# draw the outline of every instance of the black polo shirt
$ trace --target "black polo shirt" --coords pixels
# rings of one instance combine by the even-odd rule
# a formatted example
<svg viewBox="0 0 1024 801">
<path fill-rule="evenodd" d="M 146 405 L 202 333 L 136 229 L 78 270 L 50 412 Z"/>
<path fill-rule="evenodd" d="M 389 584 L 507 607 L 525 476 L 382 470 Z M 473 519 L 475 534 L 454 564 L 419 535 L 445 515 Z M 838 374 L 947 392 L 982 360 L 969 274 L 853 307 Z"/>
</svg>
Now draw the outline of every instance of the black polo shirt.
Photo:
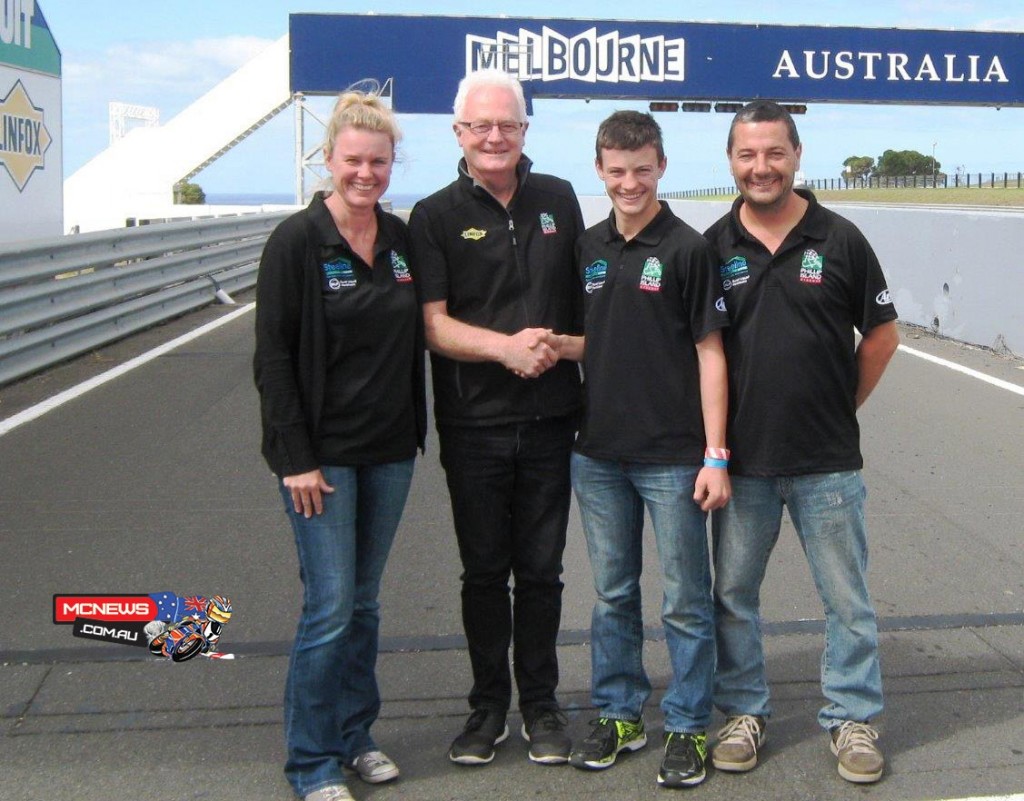
<svg viewBox="0 0 1024 801">
<path fill-rule="evenodd" d="M 730 473 L 755 476 L 798 475 L 860 469 L 862 465 L 855 400 L 858 377 L 854 328 L 865 334 L 876 326 L 898 318 L 879 263 L 868 242 L 852 222 L 819 205 L 812 192 L 797 190 L 809 203 L 804 215 L 774 255 L 744 229 L 738 216 L 742 198 L 735 201 L 732 210 L 704 233 L 718 251 L 725 302 L 732 322 L 724 337 L 730 382 L 729 445 L 732 451 Z"/>
<path fill-rule="evenodd" d="M 608 219 L 588 229 L 578 242 L 578 272 L 584 288 L 585 332 L 584 383 L 584 416 L 575 450 L 592 458 L 660 464 L 701 465 L 705 440 L 695 343 L 728 324 L 714 254 L 707 242 L 663 202 L 659 214 L 636 236 L 627 242 L 616 229 L 613 210 Z"/>
<path fill-rule="evenodd" d="M 530 172 L 530 162 L 524 155 L 518 167 L 519 186 L 507 209 L 470 177 L 462 160 L 457 181 L 415 204 L 409 223 L 414 256 L 411 263 L 421 303 L 446 300 L 449 315 L 462 322 L 510 335 L 531 327 L 549 328 L 558 333 L 580 334 L 579 289 L 574 270 L 574 243 L 583 229 L 582 215 L 571 185 L 562 179 Z M 436 419 L 439 424 L 486 425 L 521 422 L 577 413 L 580 403 L 580 382 L 578 365 L 563 360 L 534 380 L 520 378 L 496 362 L 460 362 L 432 352 L 431 357 Z"/>
</svg>

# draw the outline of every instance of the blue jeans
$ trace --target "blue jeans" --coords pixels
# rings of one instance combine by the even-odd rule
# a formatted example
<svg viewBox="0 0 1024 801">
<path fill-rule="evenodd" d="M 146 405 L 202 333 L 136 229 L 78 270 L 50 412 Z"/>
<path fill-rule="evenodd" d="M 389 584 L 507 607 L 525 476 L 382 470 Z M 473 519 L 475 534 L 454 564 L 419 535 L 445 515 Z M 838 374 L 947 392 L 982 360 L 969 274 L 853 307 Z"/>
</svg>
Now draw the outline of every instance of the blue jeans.
<svg viewBox="0 0 1024 801">
<path fill-rule="evenodd" d="M 652 521 L 661 565 L 663 585 L 662 617 L 673 675 L 662 701 L 666 731 L 695 733 L 705 731 L 712 711 L 712 686 L 715 657 L 713 610 L 705 512 L 692 499 L 698 467 L 598 460 L 574 452 L 572 460 L 572 479 L 585 533 L 597 596 L 592 615 L 592 701 L 604 717 L 635 720 L 640 717 L 652 688 L 642 662 L 643 630 L 640 583 L 645 505 Z"/>
<path fill-rule="evenodd" d="M 511 707 L 512 677 L 509 665 L 509 644 L 521 710 L 557 706 L 558 665 L 556 647 L 561 615 L 562 563 L 570 505 L 569 457 L 576 430 L 575 416 L 511 424 L 475 427 L 439 425 L 440 459 L 445 470 L 462 567 L 462 615 L 474 681 L 469 697 L 470 707 L 506 711 Z M 514 589 L 510 598 L 509 577 L 514 578 Z"/>
<path fill-rule="evenodd" d="M 787 477 L 731 477 L 733 496 L 728 505 L 713 514 L 713 532 L 718 660 L 715 685 L 715 704 L 727 715 L 751 714 L 767 717 L 771 714 L 759 617 L 760 590 L 770 555 L 779 535 L 783 506 L 787 506 L 825 610 L 825 646 L 821 661 L 821 685 L 828 704 L 819 711 L 818 722 L 828 730 L 845 720 L 866 721 L 881 713 L 883 705 L 876 622 L 866 583 L 868 548 L 864 516 L 866 491 L 859 471 Z"/>
<path fill-rule="evenodd" d="M 295 537 L 304 592 L 303 608 L 292 651 L 285 691 L 285 733 L 288 755 L 284 773 L 299 797 L 333 783 L 344 784 L 342 764 L 376 747 L 369 731 L 380 710 L 380 699 L 375 673 L 378 645 L 379 614 L 378 593 L 381 578 L 412 479 L 414 459 L 401 462 L 359 467 L 320 467 L 326 480 L 336 491 L 323 497 L 324 512 L 307 519 L 294 511 L 288 490 L 279 484 Z"/>
</svg>

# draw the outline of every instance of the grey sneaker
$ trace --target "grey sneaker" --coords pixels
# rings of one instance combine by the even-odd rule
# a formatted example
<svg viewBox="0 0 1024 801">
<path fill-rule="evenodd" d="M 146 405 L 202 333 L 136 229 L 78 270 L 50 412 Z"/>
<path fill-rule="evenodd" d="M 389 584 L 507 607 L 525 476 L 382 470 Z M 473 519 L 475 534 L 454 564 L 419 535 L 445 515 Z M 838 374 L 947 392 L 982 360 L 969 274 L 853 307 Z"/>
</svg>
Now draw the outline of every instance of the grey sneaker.
<svg viewBox="0 0 1024 801">
<path fill-rule="evenodd" d="M 303 797 L 303 801 L 355 801 L 345 785 L 330 785 L 307 794 Z"/>
<path fill-rule="evenodd" d="M 380 750 L 372 750 L 359 755 L 346 766 L 356 772 L 363 781 L 373 784 L 381 783 L 393 780 L 399 776 L 399 769 L 395 762 Z"/>
<path fill-rule="evenodd" d="M 841 777 L 848 781 L 856 783 L 869 783 L 877 781 L 881 778 L 885 762 L 882 754 L 876 743 L 879 736 L 877 730 L 866 722 L 845 721 L 830 731 L 831 737 L 830 746 L 832 753 L 838 757 L 838 771 Z"/>
<path fill-rule="evenodd" d="M 466 722 L 463 732 L 453 742 L 449 751 L 449 759 L 457 764 L 472 765 L 483 765 L 492 761 L 495 754 L 495 746 L 508 738 L 509 731 L 506 721 L 506 713 L 502 711 L 483 709 L 475 709 Z"/>
<path fill-rule="evenodd" d="M 712 763 L 716 769 L 728 772 L 747 772 L 757 765 L 759 750 L 766 740 L 766 722 L 763 717 L 749 715 L 729 716 L 717 735 L 717 742 L 712 751 Z"/>
</svg>

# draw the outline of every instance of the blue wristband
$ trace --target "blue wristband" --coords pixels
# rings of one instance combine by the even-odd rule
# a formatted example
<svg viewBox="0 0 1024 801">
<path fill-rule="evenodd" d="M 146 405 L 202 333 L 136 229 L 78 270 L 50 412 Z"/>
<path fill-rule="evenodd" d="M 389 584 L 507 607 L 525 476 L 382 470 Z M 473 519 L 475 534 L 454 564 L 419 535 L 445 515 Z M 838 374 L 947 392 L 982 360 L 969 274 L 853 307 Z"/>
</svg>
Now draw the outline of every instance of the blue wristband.
<svg viewBox="0 0 1024 801">
<path fill-rule="evenodd" d="M 704 459 L 704 466 L 714 468 L 727 468 L 729 463 L 727 459 L 721 459 L 707 458 Z"/>
</svg>

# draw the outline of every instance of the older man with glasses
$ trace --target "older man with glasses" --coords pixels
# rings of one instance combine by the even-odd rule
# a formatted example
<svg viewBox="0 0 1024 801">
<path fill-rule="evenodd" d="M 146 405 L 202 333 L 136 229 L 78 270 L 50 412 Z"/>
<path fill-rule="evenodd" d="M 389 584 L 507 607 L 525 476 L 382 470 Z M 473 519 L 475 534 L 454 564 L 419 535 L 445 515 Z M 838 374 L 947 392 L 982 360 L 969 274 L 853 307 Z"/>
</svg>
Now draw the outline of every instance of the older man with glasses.
<svg viewBox="0 0 1024 801">
<path fill-rule="evenodd" d="M 530 744 L 529 759 L 540 764 L 566 763 L 571 745 L 556 697 L 558 678 L 556 640 L 560 624 L 562 559 L 570 504 L 569 462 L 580 408 L 580 375 L 573 351 L 581 346 L 580 289 L 574 275 L 574 242 L 584 228 L 579 205 L 568 181 L 531 172 L 531 161 L 522 153 L 528 124 L 522 87 L 514 77 L 498 71 L 481 71 L 462 79 L 455 101 L 454 133 L 463 153 L 456 181 L 415 205 L 410 220 L 414 257 L 411 267 L 419 291 L 432 367 L 435 415 L 462 565 L 462 613 L 474 680 L 468 701 L 472 711 L 462 733 L 452 743 L 448 757 L 457 764 L 482 765 L 494 759 L 495 745 L 508 737 L 507 715 L 512 699 L 511 645 L 523 736 Z"/>
</svg>

